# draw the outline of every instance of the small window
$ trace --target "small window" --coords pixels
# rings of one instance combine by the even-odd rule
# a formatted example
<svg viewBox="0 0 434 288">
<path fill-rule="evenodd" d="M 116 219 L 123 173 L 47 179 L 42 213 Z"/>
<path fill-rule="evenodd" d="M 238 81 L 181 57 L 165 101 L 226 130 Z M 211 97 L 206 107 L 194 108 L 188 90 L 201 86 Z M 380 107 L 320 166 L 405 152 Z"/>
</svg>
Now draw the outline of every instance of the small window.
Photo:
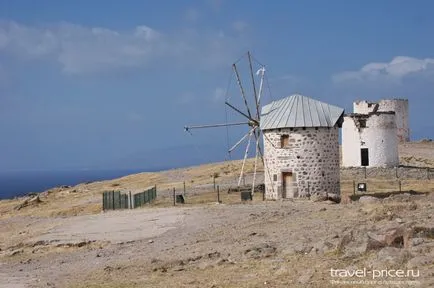
<svg viewBox="0 0 434 288">
<path fill-rule="evenodd" d="M 359 119 L 359 124 L 360 128 L 366 128 L 366 119 Z"/>
<path fill-rule="evenodd" d="M 281 138 L 281 148 L 285 148 L 289 146 L 289 135 L 282 135 Z"/>
<path fill-rule="evenodd" d="M 273 180 L 276 181 L 277 181 L 277 174 L 274 174 L 273 176 Z"/>
</svg>

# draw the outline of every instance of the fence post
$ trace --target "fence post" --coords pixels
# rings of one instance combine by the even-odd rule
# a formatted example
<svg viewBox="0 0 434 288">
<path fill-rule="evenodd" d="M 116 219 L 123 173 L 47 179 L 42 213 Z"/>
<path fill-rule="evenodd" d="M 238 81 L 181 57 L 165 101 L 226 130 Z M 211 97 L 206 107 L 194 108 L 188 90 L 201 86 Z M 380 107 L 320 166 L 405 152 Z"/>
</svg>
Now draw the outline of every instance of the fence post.
<svg viewBox="0 0 434 288">
<path fill-rule="evenodd" d="M 176 206 L 176 191 L 174 186 L 173 191 L 173 206 Z"/>
<path fill-rule="evenodd" d="M 114 211 L 116 209 L 115 202 L 115 191 L 112 191 L 112 205 Z"/>
<path fill-rule="evenodd" d="M 102 198 L 103 202 L 103 205 L 102 210 L 105 211 L 106 206 L 105 208 L 106 205 L 105 196 L 105 192 L 103 192 L 102 196 L 103 200 Z"/>
<path fill-rule="evenodd" d="M 400 179 L 399 181 L 399 192 L 403 192 L 402 191 L 401 187 L 402 188 L 401 184 L 402 186 L 401 181 Z"/>
<path fill-rule="evenodd" d="M 130 205 L 128 205 L 130 209 L 133 209 L 133 206 L 132 195 L 131 191 L 129 191 L 128 198 L 128 204 Z"/>
<path fill-rule="evenodd" d="M 395 167 L 395 174 L 396 178 L 399 178 L 398 171 L 398 167 Z"/>
<path fill-rule="evenodd" d="M 215 178 L 216 180 L 214 173 L 213 175 L 213 188 L 215 193 L 216 189 L 216 181 Z"/>
<path fill-rule="evenodd" d="M 186 190 L 186 185 L 184 180 L 183 185 L 183 195 L 185 198 Z"/>
<path fill-rule="evenodd" d="M 307 181 L 307 193 L 310 197 L 310 188 L 309 181 Z"/>
<path fill-rule="evenodd" d="M 354 179 L 353 181 L 353 195 L 357 194 L 356 193 L 356 183 Z"/>
<path fill-rule="evenodd" d="M 220 203 L 221 203 L 220 198 L 220 194 L 219 185 L 217 185 L 217 202 Z"/>
</svg>

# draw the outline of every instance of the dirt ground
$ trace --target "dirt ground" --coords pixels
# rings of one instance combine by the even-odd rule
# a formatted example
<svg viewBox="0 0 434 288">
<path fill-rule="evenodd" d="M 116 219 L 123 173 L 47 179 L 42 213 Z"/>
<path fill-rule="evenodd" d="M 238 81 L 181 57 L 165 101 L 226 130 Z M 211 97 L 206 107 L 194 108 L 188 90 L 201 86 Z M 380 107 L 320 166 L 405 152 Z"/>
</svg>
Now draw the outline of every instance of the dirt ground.
<svg viewBox="0 0 434 288">
<path fill-rule="evenodd" d="M 222 193 L 223 204 L 216 203 L 214 193 L 201 193 L 213 188 L 211 175 L 218 173 L 220 183 L 228 183 L 235 178 L 239 163 L 220 163 L 156 173 L 144 173 L 113 180 L 78 185 L 74 187 L 56 188 L 39 195 L 42 202 L 18 210 L 14 209 L 25 198 L 0 201 L 0 287 L 65 287 L 70 288 L 95 287 L 434 287 L 434 189 L 424 187 L 434 187 L 434 181 L 421 183 L 413 191 L 398 193 L 373 193 L 360 197 L 351 196 L 352 201 L 347 204 L 336 204 L 332 202 L 311 200 L 262 201 L 262 195 L 257 193 L 253 202 L 240 203 L 238 194 Z M 108 188 L 139 189 L 157 183 L 161 195 L 154 204 L 134 210 L 101 212 L 101 192 Z M 181 189 L 184 180 L 203 188 L 188 192 L 197 197 L 195 201 L 169 208 L 170 187 Z M 331 269 L 364 270 L 370 272 L 362 277 L 344 275 L 332 276 Z M 403 278 L 388 274 L 373 278 L 372 272 L 397 270 L 419 273 Z M 434 147 L 431 143 L 416 143 L 419 153 L 425 153 L 425 146 Z M 434 149 L 430 152 L 428 162 L 434 159 Z"/>
<path fill-rule="evenodd" d="M 432 217 L 434 210 L 434 194 L 413 195 L 405 194 L 375 200 L 357 201 L 347 205 L 308 201 L 258 202 L 250 204 L 212 204 L 193 207 L 145 208 L 133 211 L 112 212 L 58 219 L 53 223 L 52 219 L 39 217 L 3 220 L 2 227 L 8 226 L 19 234 L 32 234 L 26 240 L 10 247 L 2 248 L 0 262 L 0 287 L 303 287 L 329 287 L 333 279 L 330 275 L 330 269 L 349 269 L 353 267 L 373 269 L 420 269 L 419 287 L 434 285 L 434 227 Z M 364 234 L 376 233 L 384 227 L 398 229 L 404 226 L 414 227 L 415 231 L 411 238 L 412 245 L 408 248 L 392 245 L 364 251 L 363 242 L 358 242 Z M 347 239 L 351 235 L 362 235 L 357 239 Z M 423 226 L 425 233 L 419 234 Z"/>
</svg>

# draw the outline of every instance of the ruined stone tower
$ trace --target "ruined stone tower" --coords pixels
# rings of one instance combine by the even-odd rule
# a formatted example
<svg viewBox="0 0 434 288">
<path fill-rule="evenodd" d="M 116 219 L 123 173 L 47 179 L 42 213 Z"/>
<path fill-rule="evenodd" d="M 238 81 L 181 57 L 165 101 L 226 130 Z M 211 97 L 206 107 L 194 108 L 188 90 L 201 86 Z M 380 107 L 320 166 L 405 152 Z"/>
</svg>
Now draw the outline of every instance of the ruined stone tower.
<svg viewBox="0 0 434 288">
<path fill-rule="evenodd" d="M 359 167 L 363 166 L 370 167 L 394 167 L 399 165 L 398 148 L 398 142 L 396 122 L 396 116 L 394 111 L 375 112 L 373 111 L 366 114 L 360 114 L 356 113 L 345 115 L 342 130 L 342 166 L 347 167 Z"/>
<path fill-rule="evenodd" d="M 384 112 L 393 111 L 395 112 L 395 116 L 398 140 L 400 142 L 406 142 L 410 141 L 409 118 L 409 112 L 408 114 L 409 106 L 408 99 L 387 99 L 385 100 L 381 100 L 378 102 L 358 101 L 353 103 L 353 112 L 357 114 L 367 114 L 371 112 Z"/>
</svg>

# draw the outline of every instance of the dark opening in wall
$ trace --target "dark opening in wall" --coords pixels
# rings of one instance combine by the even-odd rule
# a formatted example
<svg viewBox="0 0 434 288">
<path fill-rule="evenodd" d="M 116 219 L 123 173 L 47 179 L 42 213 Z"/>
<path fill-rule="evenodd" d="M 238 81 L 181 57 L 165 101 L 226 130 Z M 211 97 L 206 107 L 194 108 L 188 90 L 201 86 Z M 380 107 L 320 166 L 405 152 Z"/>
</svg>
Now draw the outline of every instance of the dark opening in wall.
<svg viewBox="0 0 434 288">
<path fill-rule="evenodd" d="M 277 174 L 274 174 L 273 177 L 273 181 L 277 181 Z"/>
<path fill-rule="evenodd" d="M 369 166 L 369 153 L 368 148 L 361 148 L 361 166 Z"/>
<path fill-rule="evenodd" d="M 359 127 L 362 128 L 366 128 L 366 119 L 359 119 Z"/>
</svg>

